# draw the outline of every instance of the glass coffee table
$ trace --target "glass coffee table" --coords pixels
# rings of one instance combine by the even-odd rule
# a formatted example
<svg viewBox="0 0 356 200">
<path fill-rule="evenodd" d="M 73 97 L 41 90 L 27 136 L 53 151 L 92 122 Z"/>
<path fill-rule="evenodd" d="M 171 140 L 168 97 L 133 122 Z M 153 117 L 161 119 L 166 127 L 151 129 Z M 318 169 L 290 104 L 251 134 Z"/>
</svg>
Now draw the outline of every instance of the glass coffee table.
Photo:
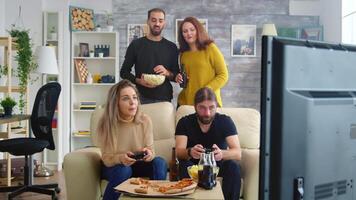
<svg viewBox="0 0 356 200">
<path fill-rule="evenodd" d="M 175 200 L 184 199 L 188 199 L 207 200 L 224 200 L 224 198 L 220 183 L 219 181 L 218 181 L 216 186 L 211 190 L 206 190 L 202 188 L 198 187 L 196 188 L 195 193 L 184 196 L 179 196 L 167 197 L 161 198 L 163 197 L 158 198 L 154 197 L 147 197 L 131 196 L 127 194 L 123 194 L 120 196 L 120 200 L 138 200 L 142 199 L 153 200 L 172 199 Z"/>
</svg>

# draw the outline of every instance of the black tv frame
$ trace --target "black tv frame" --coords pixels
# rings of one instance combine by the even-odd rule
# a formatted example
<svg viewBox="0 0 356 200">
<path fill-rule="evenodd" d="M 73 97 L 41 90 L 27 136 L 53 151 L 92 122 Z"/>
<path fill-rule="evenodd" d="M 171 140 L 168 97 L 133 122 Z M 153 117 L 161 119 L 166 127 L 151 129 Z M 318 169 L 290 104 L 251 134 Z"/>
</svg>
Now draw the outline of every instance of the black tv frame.
<svg viewBox="0 0 356 200">
<path fill-rule="evenodd" d="M 283 93 L 283 74 L 285 69 L 282 66 L 284 62 L 283 52 L 284 50 L 283 46 L 287 45 L 318 49 L 325 49 L 335 51 L 356 52 L 356 46 L 337 44 L 333 44 L 325 42 L 301 40 L 279 37 L 263 36 L 262 41 L 261 79 L 261 135 L 260 170 L 259 193 L 259 200 L 290 200 L 288 199 L 280 199 L 281 190 L 288 186 L 281 185 L 280 179 L 274 177 L 280 177 L 282 164 L 281 157 L 282 147 L 281 143 L 282 133 L 283 135 L 282 128 L 279 123 L 283 120 L 282 115 L 282 110 L 283 98 L 281 94 Z M 293 200 L 310 200 L 303 197 L 304 190 L 303 186 L 304 182 L 303 177 L 296 177 L 294 181 L 293 190 Z M 336 96 L 341 98 L 345 97 L 343 92 L 337 93 Z M 346 96 L 350 95 L 356 98 L 356 92 L 354 96 L 351 91 L 346 93 Z M 316 91 L 316 95 L 323 95 L 323 92 Z M 348 183 L 348 187 L 352 187 L 352 183 Z M 355 82 L 356 80 L 356 73 L 355 75 Z M 330 95 L 331 93 L 326 94 Z"/>
</svg>

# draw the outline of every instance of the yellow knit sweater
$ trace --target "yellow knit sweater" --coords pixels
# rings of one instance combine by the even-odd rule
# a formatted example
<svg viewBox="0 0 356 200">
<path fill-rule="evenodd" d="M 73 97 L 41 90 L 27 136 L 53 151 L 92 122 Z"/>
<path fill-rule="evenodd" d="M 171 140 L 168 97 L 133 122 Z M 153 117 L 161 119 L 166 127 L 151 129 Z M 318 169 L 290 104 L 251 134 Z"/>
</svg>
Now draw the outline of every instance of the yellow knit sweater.
<svg viewBox="0 0 356 200">
<path fill-rule="evenodd" d="M 196 91 L 203 87 L 209 87 L 215 92 L 219 106 L 222 107 L 222 101 L 220 93 L 220 89 L 225 85 L 228 79 L 228 72 L 226 64 L 223 55 L 215 44 L 211 42 L 205 50 L 193 51 L 187 51 L 182 53 L 181 58 L 181 64 L 183 64 L 189 80 L 186 88 L 181 91 L 178 97 L 178 101 L 179 105 L 194 105 L 194 98 Z"/>
</svg>

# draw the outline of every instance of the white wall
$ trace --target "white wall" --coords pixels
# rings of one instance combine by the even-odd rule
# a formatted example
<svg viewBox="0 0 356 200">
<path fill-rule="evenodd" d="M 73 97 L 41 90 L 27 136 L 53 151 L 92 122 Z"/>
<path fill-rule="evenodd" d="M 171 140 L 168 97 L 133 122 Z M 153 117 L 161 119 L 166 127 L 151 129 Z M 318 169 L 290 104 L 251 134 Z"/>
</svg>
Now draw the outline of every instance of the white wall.
<svg viewBox="0 0 356 200">
<path fill-rule="evenodd" d="M 342 5 L 342 31 L 342 42 L 344 43 L 356 45 L 356 1 L 354 0 L 343 0 Z"/>
<path fill-rule="evenodd" d="M 94 12 L 97 13 L 103 13 L 106 11 L 110 13 L 112 12 L 112 0 L 99 0 L 101 1 L 95 0 L 70 0 L 70 5 L 87 8 L 94 9 Z"/>
<path fill-rule="evenodd" d="M 4 31 L 5 15 L 5 0 L 0 0 L 0 35 L 4 35 L 5 31 Z M 1 53 L 0 55 L 2 55 Z"/>
<path fill-rule="evenodd" d="M 290 5 L 289 11 L 291 15 L 309 15 L 320 16 L 320 23 L 324 28 L 324 40 L 335 43 L 341 43 L 341 18 L 342 14 L 341 4 L 341 0 L 302 0 L 304 1 L 298 0 L 291 0 L 289 5 Z"/>
<path fill-rule="evenodd" d="M 321 9 L 320 19 L 320 23 L 324 25 L 324 39 L 327 41 L 341 43 L 342 33 L 342 9 L 341 5 L 342 1 L 340 0 L 322 0 Z"/>
</svg>

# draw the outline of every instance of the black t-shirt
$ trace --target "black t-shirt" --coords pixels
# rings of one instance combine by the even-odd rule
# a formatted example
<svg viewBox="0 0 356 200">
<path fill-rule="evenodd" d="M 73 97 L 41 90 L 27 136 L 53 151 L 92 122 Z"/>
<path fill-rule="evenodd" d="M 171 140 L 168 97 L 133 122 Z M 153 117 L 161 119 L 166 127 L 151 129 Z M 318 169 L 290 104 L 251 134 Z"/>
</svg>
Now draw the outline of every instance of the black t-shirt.
<svg viewBox="0 0 356 200">
<path fill-rule="evenodd" d="M 188 137 L 187 148 L 195 146 L 196 144 L 200 144 L 207 148 L 211 148 L 214 143 L 221 149 L 227 149 L 228 146 L 226 141 L 226 137 L 233 135 L 238 135 L 237 130 L 232 120 L 229 116 L 222 114 L 216 113 L 214 120 L 213 120 L 209 130 L 205 133 L 202 132 L 198 123 L 197 117 L 195 113 L 186 116 L 180 119 L 177 125 L 175 135 L 184 135 Z"/>
<path fill-rule="evenodd" d="M 175 77 L 179 70 L 178 63 L 178 51 L 177 46 L 173 43 L 164 38 L 159 41 L 154 41 L 150 40 L 145 37 L 142 37 L 131 42 L 126 52 L 125 59 L 121 68 L 120 73 L 121 78 L 130 80 L 131 82 L 135 83 L 135 78 L 140 78 L 143 73 L 154 74 L 153 68 L 158 65 L 163 65 L 167 69 L 173 73 Z M 141 95 L 147 98 L 159 100 L 170 101 L 173 97 L 173 90 L 169 80 L 166 78 L 165 82 L 161 85 L 154 88 L 147 88 L 138 84 L 137 83 L 137 87 Z M 134 65 L 135 75 L 132 74 L 131 71 Z"/>
</svg>

